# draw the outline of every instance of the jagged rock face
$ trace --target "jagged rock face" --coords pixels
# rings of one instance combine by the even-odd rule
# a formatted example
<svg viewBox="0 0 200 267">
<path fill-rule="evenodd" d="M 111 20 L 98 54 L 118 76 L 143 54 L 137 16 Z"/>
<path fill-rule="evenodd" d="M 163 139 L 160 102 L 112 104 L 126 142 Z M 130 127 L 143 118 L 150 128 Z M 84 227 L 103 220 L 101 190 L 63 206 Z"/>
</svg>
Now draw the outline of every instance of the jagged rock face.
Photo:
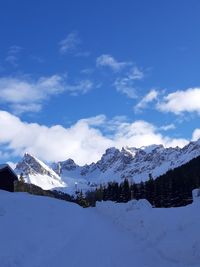
<svg viewBox="0 0 200 267">
<path fill-rule="evenodd" d="M 150 173 L 154 178 L 165 173 L 170 169 L 173 169 L 187 162 L 196 156 L 200 155 L 200 141 L 198 142 L 192 142 L 183 148 L 182 149 L 178 147 L 174 148 L 165 148 L 161 145 L 153 145 L 145 147 L 139 148 L 126 147 L 121 150 L 115 148 L 111 148 L 107 149 L 98 162 L 83 166 L 82 167 L 75 164 L 74 161 L 69 160 L 65 161 L 61 164 L 61 173 L 75 178 L 83 178 L 90 181 L 95 179 L 105 182 L 111 180 L 115 180 L 120 181 L 125 178 L 130 178 L 136 182 L 144 181 L 148 179 Z"/>
<path fill-rule="evenodd" d="M 57 174 L 49 167 L 41 161 L 36 158 L 33 156 L 27 153 L 26 152 L 22 160 L 16 165 L 15 172 L 19 175 L 23 174 L 25 181 L 29 183 L 32 183 L 41 187 L 44 189 L 51 189 L 57 187 L 61 187 L 65 186 L 65 184 Z"/>
<path fill-rule="evenodd" d="M 63 169 L 70 171 L 74 170 L 78 167 L 77 166 L 73 160 L 72 159 L 68 159 L 68 160 L 62 162 L 58 162 L 58 165 L 61 167 L 59 167 L 62 172 L 62 168 Z"/>
<path fill-rule="evenodd" d="M 25 154 L 21 162 L 20 162 L 16 165 L 16 169 L 15 170 L 19 172 L 20 170 L 24 175 L 33 174 L 37 174 L 53 176 L 53 174 L 48 169 L 43 166 L 41 166 L 45 164 L 41 164 L 41 162 L 31 155 L 27 153 L 25 153 Z"/>
<path fill-rule="evenodd" d="M 113 147 L 114 148 L 110 148 L 106 150 L 102 157 L 96 164 L 96 168 L 97 168 L 104 173 L 105 172 L 111 167 L 109 166 L 111 166 L 120 159 L 121 155 L 121 152 L 117 149 Z M 95 171 L 95 168 L 92 170 Z"/>
</svg>

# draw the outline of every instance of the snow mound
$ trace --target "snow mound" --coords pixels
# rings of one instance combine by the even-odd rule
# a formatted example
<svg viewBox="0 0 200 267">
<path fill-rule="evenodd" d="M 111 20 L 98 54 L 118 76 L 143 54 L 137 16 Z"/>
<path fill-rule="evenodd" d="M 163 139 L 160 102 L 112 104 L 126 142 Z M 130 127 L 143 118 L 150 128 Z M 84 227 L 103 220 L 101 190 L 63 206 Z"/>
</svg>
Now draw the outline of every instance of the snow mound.
<svg viewBox="0 0 200 267">
<path fill-rule="evenodd" d="M 123 267 L 127 266 L 148 267 L 199 267 L 200 257 L 200 246 L 199 223 L 200 219 L 199 206 L 194 204 L 179 208 L 160 209 L 152 208 L 146 200 L 134 201 L 127 203 L 121 203 L 105 202 L 97 203 L 97 208 L 92 208 L 84 209 L 75 204 L 49 198 L 30 195 L 26 193 L 12 193 L 0 191 L 0 215 L 0 235 L 1 239 L 0 262 L 0 267 L 61 267 L 65 266 L 76 267 L 84 266 L 91 267 Z"/>
<path fill-rule="evenodd" d="M 197 266 L 200 261 L 200 237 L 197 233 L 199 232 L 198 227 L 200 216 L 196 202 L 194 204 L 179 208 L 152 208 L 150 203 L 146 199 L 137 201 L 133 200 L 127 203 L 123 203 L 103 202 L 97 203 L 97 210 L 103 215 L 112 220 L 115 225 L 121 229 L 129 233 L 130 236 L 139 244 L 143 244 L 142 246 L 144 257 L 151 247 L 164 260 L 168 261 L 167 267 L 172 266 L 190 266 L 188 267 Z M 196 196 L 195 200 L 200 199 L 199 193 L 196 189 L 193 194 Z M 144 265 L 145 266 L 164 266 L 163 263 L 159 265 L 158 263 L 154 265 L 155 264 Z M 144 266 L 142 265 L 136 265 L 139 266 Z"/>
<path fill-rule="evenodd" d="M 96 205 L 97 210 L 98 210 L 103 213 L 112 217 L 116 215 L 117 213 L 120 217 L 122 214 L 123 213 L 128 212 L 136 210 L 144 210 L 152 208 L 151 204 L 145 199 L 136 200 L 134 199 L 126 203 L 117 203 L 110 201 L 105 201 L 97 202 Z"/>
<path fill-rule="evenodd" d="M 126 210 L 129 211 L 135 210 L 146 209 L 152 208 L 152 205 L 145 199 L 142 199 L 138 200 L 132 200 L 128 202 L 126 206 L 127 206 Z"/>
<path fill-rule="evenodd" d="M 134 200 L 130 201 L 127 203 L 116 203 L 111 201 L 97 202 L 96 205 L 96 209 L 102 214 L 110 218 L 114 221 L 119 223 L 120 225 L 124 225 L 125 228 L 127 228 L 127 221 L 131 220 L 131 224 L 132 222 L 131 217 L 132 219 L 132 214 L 139 212 L 139 211 L 144 212 L 145 212 L 152 208 L 151 204 L 145 199 L 140 199 L 142 200 Z M 125 218 L 128 217 L 130 218 L 126 221 L 124 221 L 124 217 Z"/>
</svg>

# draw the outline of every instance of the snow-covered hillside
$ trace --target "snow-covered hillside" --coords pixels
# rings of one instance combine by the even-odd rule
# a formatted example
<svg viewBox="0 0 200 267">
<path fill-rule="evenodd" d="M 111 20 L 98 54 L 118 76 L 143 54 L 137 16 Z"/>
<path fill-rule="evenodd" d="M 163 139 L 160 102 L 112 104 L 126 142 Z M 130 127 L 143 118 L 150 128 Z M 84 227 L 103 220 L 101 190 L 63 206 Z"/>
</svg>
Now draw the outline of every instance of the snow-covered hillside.
<svg viewBox="0 0 200 267">
<path fill-rule="evenodd" d="M 5 267 L 61 267 L 65 266 L 74 267 L 123 267 L 127 266 L 148 267 L 199 267 L 200 257 L 200 242 L 199 227 L 200 215 L 199 211 L 200 207 L 200 202 L 197 197 L 195 203 L 186 207 L 165 209 L 153 209 L 147 201 L 143 200 L 137 202 L 133 201 L 126 204 L 116 204 L 109 202 L 101 203 L 95 208 L 84 209 L 75 204 L 48 198 L 49 197 L 38 197 L 22 193 L 9 193 L 5 191 L 0 191 L 0 242 L 1 246 L 0 253 L 0 266 Z"/>
<path fill-rule="evenodd" d="M 27 180 L 45 189 L 49 189 L 57 187 L 61 187 L 65 191 L 69 193 L 74 192 L 77 187 L 83 190 L 91 189 L 92 186 L 94 186 L 111 181 L 121 182 L 125 177 L 135 182 L 146 181 L 149 177 L 150 173 L 154 179 L 155 178 L 165 173 L 170 169 L 173 169 L 182 165 L 194 158 L 200 155 L 200 140 L 190 143 L 183 148 L 165 148 L 161 145 L 152 145 L 147 147 L 137 148 L 131 148 L 127 147 L 122 149 L 121 151 L 115 148 L 111 148 L 107 149 L 98 162 L 83 166 L 79 166 L 71 159 L 53 164 L 51 168 L 46 165 L 34 157 L 28 154 L 25 155 L 21 162 L 17 164 L 16 170 L 18 174 L 23 173 Z"/>
<path fill-rule="evenodd" d="M 23 174 L 25 181 L 29 183 L 32 183 L 42 188 L 47 190 L 50 189 L 57 187 L 67 187 L 67 183 L 66 185 L 57 174 L 49 167 L 41 161 L 35 157 L 27 153 L 26 152 L 22 160 L 17 165 L 15 169 L 15 171 L 18 175 L 19 177 L 22 173 Z"/>
<path fill-rule="evenodd" d="M 200 141 L 190 143 L 182 149 L 177 147 L 175 148 L 165 148 L 161 145 L 155 145 L 139 148 L 141 149 L 125 147 L 121 151 L 115 148 L 109 148 L 98 162 L 81 167 L 77 165 L 71 159 L 53 165 L 54 170 L 64 179 L 67 177 L 78 178 L 83 178 L 91 183 L 97 183 L 97 184 L 114 180 L 120 182 L 125 178 L 131 179 L 135 182 L 145 181 L 148 180 L 150 174 L 155 178 L 165 173 L 170 169 L 173 169 L 184 164 L 194 158 L 200 155 Z"/>
</svg>

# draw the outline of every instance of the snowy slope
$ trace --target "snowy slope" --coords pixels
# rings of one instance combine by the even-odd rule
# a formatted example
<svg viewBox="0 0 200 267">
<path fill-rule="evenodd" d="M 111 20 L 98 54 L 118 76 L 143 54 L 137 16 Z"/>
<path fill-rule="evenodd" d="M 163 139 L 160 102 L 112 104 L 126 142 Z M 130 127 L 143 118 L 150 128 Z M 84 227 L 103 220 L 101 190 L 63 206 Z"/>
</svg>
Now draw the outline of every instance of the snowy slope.
<svg viewBox="0 0 200 267">
<path fill-rule="evenodd" d="M 124 267 L 128 266 L 147 267 L 199 267 L 200 257 L 200 242 L 199 227 L 200 215 L 199 211 L 200 205 L 200 201 L 196 200 L 194 204 L 182 208 L 160 209 L 152 209 L 150 205 L 144 200 L 137 202 L 130 202 L 126 204 L 116 204 L 108 202 L 98 204 L 97 208 L 92 208 L 84 209 L 74 204 L 45 197 L 39 197 L 33 196 L 23 193 L 9 193 L 4 191 L 0 191 L 0 234 L 1 238 L 0 242 L 1 246 L 0 253 L 0 266 L 5 267 L 61 267 L 65 266 L 74 267 Z"/>
<path fill-rule="evenodd" d="M 27 153 L 26 153 L 23 158 L 17 165 L 15 169 L 15 171 L 18 175 L 19 177 L 22 173 L 24 177 L 26 182 L 35 184 L 36 185 L 41 187 L 46 190 L 51 189 L 57 187 L 67 187 L 67 184 L 63 182 L 59 176 L 49 167 L 41 161 L 35 157 Z"/>
</svg>

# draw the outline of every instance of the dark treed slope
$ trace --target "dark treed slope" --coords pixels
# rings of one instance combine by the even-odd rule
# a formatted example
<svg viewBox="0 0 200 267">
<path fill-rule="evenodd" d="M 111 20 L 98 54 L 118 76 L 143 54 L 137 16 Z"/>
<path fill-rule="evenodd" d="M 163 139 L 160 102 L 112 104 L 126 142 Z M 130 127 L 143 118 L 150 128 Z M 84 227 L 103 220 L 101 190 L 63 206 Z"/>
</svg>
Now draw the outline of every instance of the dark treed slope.
<svg viewBox="0 0 200 267">
<path fill-rule="evenodd" d="M 188 204 L 192 202 L 192 189 L 200 187 L 200 156 L 195 158 L 186 164 L 173 170 L 168 171 L 167 173 L 155 179 L 150 175 L 148 181 L 137 184 L 131 184 L 126 180 L 120 184 L 114 182 L 110 183 L 106 186 L 101 186 L 94 192 L 87 192 L 87 201 L 94 205 L 96 201 L 106 200 L 110 200 L 120 202 L 126 202 L 132 199 L 140 199 L 145 198 L 155 207 L 174 207 L 183 206 Z"/>
</svg>

